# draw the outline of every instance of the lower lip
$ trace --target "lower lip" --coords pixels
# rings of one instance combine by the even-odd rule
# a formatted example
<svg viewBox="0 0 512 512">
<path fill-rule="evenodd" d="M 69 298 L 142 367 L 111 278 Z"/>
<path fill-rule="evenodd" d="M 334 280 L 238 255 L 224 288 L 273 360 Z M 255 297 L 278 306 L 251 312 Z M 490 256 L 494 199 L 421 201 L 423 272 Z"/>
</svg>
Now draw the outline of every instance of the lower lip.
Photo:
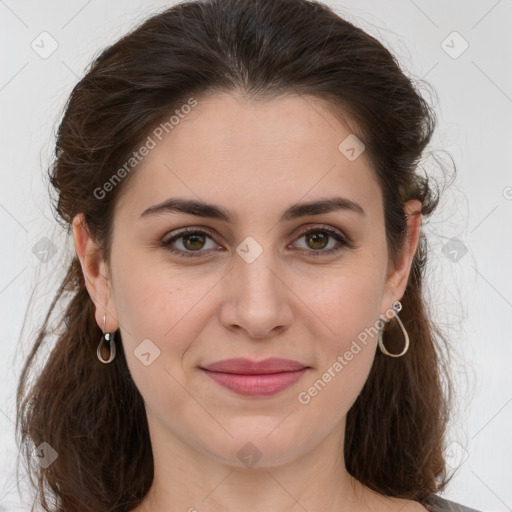
<svg viewBox="0 0 512 512">
<path fill-rule="evenodd" d="M 219 384 L 241 395 L 250 396 L 269 396 L 277 393 L 292 385 L 300 379 L 308 368 L 304 368 L 300 370 L 268 374 L 259 374 L 255 375 L 215 372 L 204 370 L 207 375 Z"/>
</svg>

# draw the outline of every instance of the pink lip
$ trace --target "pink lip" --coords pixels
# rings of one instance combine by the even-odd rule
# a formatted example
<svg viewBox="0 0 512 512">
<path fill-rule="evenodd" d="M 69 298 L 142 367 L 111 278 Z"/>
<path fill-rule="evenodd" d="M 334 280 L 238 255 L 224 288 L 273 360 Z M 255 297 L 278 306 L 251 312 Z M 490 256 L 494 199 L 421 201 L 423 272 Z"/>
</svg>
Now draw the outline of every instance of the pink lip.
<svg viewBox="0 0 512 512">
<path fill-rule="evenodd" d="M 283 359 L 272 358 L 257 362 L 241 358 L 237 358 L 217 362 L 202 368 L 208 376 L 221 385 L 239 394 L 249 396 L 268 396 L 276 393 L 290 386 L 299 380 L 308 368 L 300 362 Z"/>
</svg>

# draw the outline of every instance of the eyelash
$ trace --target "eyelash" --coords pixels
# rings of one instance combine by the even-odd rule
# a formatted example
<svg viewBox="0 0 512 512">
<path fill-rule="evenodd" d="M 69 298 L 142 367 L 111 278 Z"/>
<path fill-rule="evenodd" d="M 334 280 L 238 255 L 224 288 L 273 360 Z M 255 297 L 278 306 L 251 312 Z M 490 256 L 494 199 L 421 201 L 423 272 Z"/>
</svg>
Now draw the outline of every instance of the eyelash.
<svg viewBox="0 0 512 512">
<path fill-rule="evenodd" d="M 339 252 L 346 248 L 352 248 L 353 246 L 351 242 L 336 231 L 329 228 L 319 227 L 315 227 L 303 232 L 298 236 L 297 240 L 308 234 L 317 232 L 326 233 L 331 237 L 335 239 L 338 243 L 336 247 L 326 250 L 306 250 L 311 257 L 325 256 Z M 185 228 L 167 240 L 162 240 L 160 245 L 170 252 L 181 257 L 202 257 L 201 252 L 207 252 L 202 250 L 194 251 L 183 251 L 172 246 L 172 243 L 187 234 L 196 234 L 207 235 L 213 239 L 212 233 L 206 230 L 190 228 Z"/>
</svg>

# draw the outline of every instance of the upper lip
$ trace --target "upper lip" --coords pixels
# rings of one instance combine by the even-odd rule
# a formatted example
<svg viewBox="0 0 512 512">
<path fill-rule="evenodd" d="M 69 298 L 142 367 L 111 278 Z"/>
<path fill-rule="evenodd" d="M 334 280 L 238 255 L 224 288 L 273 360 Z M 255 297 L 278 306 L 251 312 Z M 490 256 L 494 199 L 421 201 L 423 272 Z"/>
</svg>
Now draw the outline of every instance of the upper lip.
<svg viewBox="0 0 512 512">
<path fill-rule="evenodd" d="M 295 371 L 307 368 L 307 366 L 299 362 L 291 360 L 279 358 L 270 358 L 259 361 L 255 361 L 244 358 L 235 358 L 233 359 L 228 359 L 215 362 L 201 368 L 209 371 L 218 372 L 240 374 L 269 374 L 282 372 Z"/>
</svg>

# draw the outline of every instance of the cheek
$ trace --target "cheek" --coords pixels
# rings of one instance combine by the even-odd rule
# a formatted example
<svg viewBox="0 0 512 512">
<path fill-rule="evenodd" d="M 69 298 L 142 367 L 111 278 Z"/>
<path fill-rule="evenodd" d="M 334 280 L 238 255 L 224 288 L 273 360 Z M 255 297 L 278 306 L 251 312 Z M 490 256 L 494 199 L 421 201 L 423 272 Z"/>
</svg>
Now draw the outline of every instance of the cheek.
<svg viewBox="0 0 512 512">
<path fill-rule="evenodd" d="M 146 338 L 150 338 L 158 345 L 166 345 L 166 349 L 176 350 L 180 340 L 187 340 L 200 326 L 201 305 L 197 303 L 201 291 L 192 289 L 190 284 L 185 290 L 180 280 L 175 279 L 167 281 L 161 276 L 155 275 L 142 277 L 138 276 L 127 277 L 125 281 L 116 288 L 116 295 L 120 293 L 121 297 L 117 302 L 118 306 L 119 322 L 124 327 L 131 345 L 136 344 Z M 190 322 L 192 314 L 195 321 Z"/>
<path fill-rule="evenodd" d="M 150 352 L 152 364 L 168 369 L 174 373 L 181 372 L 181 362 L 183 355 L 198 336 L 211 315 L 206 298 L 208 293 L 218 280 L 218 276 L 202 274 L 201 280 L 185 269 L 178 271 L 169 265 L 158 264 L 152 265 L 142 258 L 131 257 L 129 258 L 117 258 L 114 277 L 114 285 L 118 320 L 120 324 L 128 365 L 136 377 L 141 371 L 141 351 Z"/>
<path fill-rule="evenodd" d="M 200 333 L 203 325 L 201 304 L 197 298 L 202 296 L 199 290 L 195 290 L 189 279 L 165 277 L 157 272 L 127 272 L 123 276 L 118 268 L 116 288 L 116 301 L 121 328 L 123 348 L 130 373 L 145 402 L 154 410 L 173 410 L 176 414 L 185 413 L 190 397 L 183 389 L 187 386 L 182 364 L 183 357 Z"/>
<path fill-rule="evenodd" d="M 307 307 L 313 314 L 316 324 L 320 326 L 322 334 L 318 333 L 326 344 L 325 352 L 330 354 L 348 349 L 352 340 L 357 339 L 360 334 L 377 325 L 379 314 L 382 291 L 382 277 L 378 270 L 365 265 L 358 265 L 358 267 L 347 267 L 337 272 L 330 271 L 328 275 L 319 280 L 298 280 L 294 290 L 299 297 L 306 297 L 305 303 Z"/>
<path fill-rule="evenodd" d="M 316 338 L 318 343 L 316 352 L 317 360 L 314 371 L 309 380 L 305 380 L 298 398 L 299 403 L 310 406 L 308 414 L 331 415 L 329 404 L 334 407 L 338 420 L 346 413 L 359 394 L 366 380 L 373 363 L 377 342 L 380 299 L 382 291 L 380 274 L 375 270 L 369 271 L 367 265 L 339 272 L 337 280 L 332 278 L 322 286 L 316 294 L 309 294 L 308 306 L 315 314 L 319 328 Z"/>
</svg>

